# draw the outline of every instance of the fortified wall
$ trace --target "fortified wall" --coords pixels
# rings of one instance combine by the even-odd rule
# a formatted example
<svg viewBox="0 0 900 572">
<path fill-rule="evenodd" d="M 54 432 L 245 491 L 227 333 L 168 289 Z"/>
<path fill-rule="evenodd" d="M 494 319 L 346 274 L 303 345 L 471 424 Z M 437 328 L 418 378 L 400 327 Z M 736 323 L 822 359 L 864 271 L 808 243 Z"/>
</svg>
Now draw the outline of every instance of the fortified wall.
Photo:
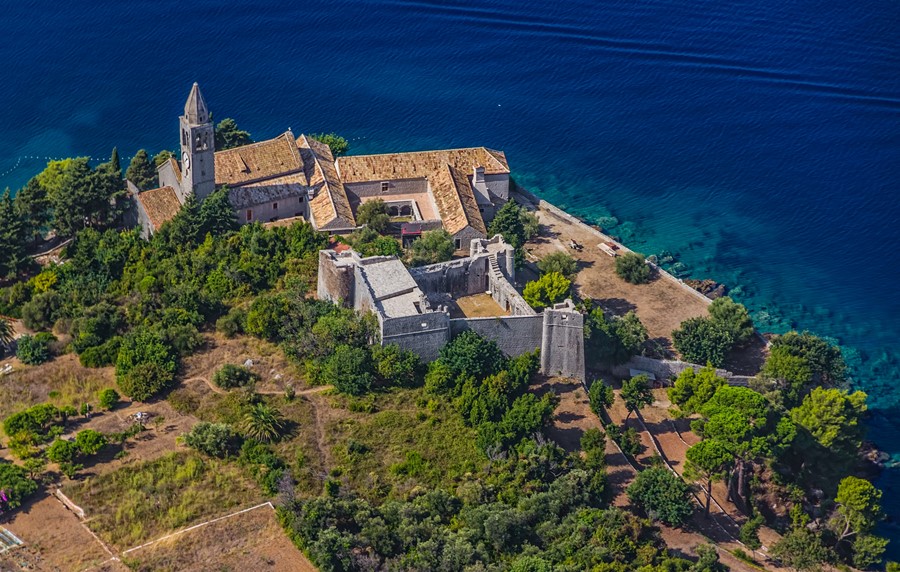
<svg viewBox="0 0 900 572">
<path fill-rule="evenodd" d="M 378 319 L 382 344 L 394 343 L 417 354 L 426 362 L 437 359 L 441 348 L 460 332 L 471 330 L 495 342 L 506 355 L 515 356 L 540 348 L 542 371 L 546 374 L 585 380 L 583 318 L 569 300 L 539 314 L 532 309 L 513 286 L 515 279 L 514 249 L 498 235 L 493 238 L 471 240 L 470 257 L 408 270 L 396 257 L 361 257 L 355 252 L 320 251 L 317 296 L 362 311 L 373 311 Z M 479 311 L 465 310 L 474 298 L 481 307 Z"/>
</svg>

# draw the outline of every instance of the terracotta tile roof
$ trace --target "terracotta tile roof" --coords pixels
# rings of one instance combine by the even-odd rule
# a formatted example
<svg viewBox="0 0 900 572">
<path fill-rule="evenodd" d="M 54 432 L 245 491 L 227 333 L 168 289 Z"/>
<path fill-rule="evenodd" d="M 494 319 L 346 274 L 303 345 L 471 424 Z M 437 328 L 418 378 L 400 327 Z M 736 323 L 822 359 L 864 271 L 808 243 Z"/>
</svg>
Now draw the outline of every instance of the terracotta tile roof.
<svg viewBox="0 0 900 572">
<path fill-rule="evenodd" d="M 283 175 L 302 170 L 303 164 L 292 134 L 289 130 L 276 138 L 215 153 L 215 176 L 217 185 L 237 186 Z"/>
<path fill-rule="evenodd" d="M 355 219 L 344 187 L 335 167 L 333 157 L 328 146 L 302 134 L 295 142 L 303 160 L 304 171 L 308 179 L 308 186 L 314 189 L 315 195 L 309 202 L 311 218 L 317 228 L 326 229 L 330 226 L 332 230 L 356 227 Z"/>
<path fill-rule="evenodd" d="M 471 175 L 475 166 L 484 166 L 486 174 L 509 174 L 509 168 L 505 155 L 502 151 L 490 150 L 484 147 L 372 155 L 342 156 L 337 159 L 338 170 L 344 183 L 422 178 L 431 176 L 444 169 L 445 165 L 449 165 L 467 175 Z"/>
<path fill-rule="evenodd" d="M 432 193 L 445 230 L 452 235 L 469 226 L 486 237 L 487 232 L 468 178 L 464 173 L 447 164 L 430 179 Z"/>
<path fill-rule="evenodd" d="M 241 209 L 278 200 L 306 195 L 307 178 L 303 172 L 299 172 L 251 183 L 237 187 L 229 187 L 229 200 L 235 209 Z"/>
<path fill-rule="evenodd" d="M 180 167 L 177 161 L 174 157 L 170 157 L 168 160 L 171 165 L 174 174 L 179 184 L 182 180 L 182 175 Z"/>
<path fill-rule="evenodd" d="M 169 186 L 159 188 L 141 192 L 137 194 L 137 199 L 148 218 L 155 232 L 166 222 L 172 219 L 180 210 L 182 206 L 177 197 L 173 188 Z"/>
</svg>

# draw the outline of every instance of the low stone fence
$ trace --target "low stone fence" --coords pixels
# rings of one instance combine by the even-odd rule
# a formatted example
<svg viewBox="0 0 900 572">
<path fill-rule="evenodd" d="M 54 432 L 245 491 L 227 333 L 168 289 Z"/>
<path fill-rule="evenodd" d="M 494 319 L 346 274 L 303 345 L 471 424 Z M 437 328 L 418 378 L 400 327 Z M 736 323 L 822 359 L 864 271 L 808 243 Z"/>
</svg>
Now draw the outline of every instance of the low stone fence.
<svg viewBox="0 0 900 572">
<path fill-rule="evenodd" d="M 611 370 L 615 376 L 623 378 L 631 377 L 631 371 L 636 370 L 653 374 L 659 383 L 668 384 L 671 379 L 677 377 L 685 370 L 691 368 L 697 371 L 705 367 L 700 365 L 678 360 L 663 360 L 641 356 L 634 356 L 626 363 L 618 366 L 614 366 Z M 747 386 L 752 376 L 738 376 L 729 371 L 722 369 L 716 369 L 716 375 L 725 379 L 730 385 Z"/>
<path fill-rule="evenodd" d="M 54 492 L 54 494 L 66 507 L 77 515 L 80 519 L 85 520 L 85 514 L 84 510 L 69 499 L 66 495 L 62 493 L 61 489 L 57 488 Z"/>
</svg>

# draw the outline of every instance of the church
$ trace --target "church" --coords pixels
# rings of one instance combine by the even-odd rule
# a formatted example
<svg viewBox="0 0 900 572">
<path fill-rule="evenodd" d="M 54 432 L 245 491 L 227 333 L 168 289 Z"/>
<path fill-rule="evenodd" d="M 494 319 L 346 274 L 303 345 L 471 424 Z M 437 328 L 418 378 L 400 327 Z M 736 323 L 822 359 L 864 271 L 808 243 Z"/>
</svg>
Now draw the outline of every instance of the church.
<svg viewBox="0 0 900 572">
<path fill-rule="evenodd" d="M 467 248 L 472 239 L 487 238 L 487 224 L 509 196 L 510 170 L 504 153 L 483 147 L 430 151 L 333 157 L 328 146 L 306 135 L 295 136 L 290 130 L 272 139 L 216 152 L 214 126 L 199 86 L 195 82 L 188 97 L 180 123 L 181 162 L 172 157 L 158 168 L 159 188 L 141 192 L 129 182 L 142 235 L 147 238 L 175 215 L 190 195 L 201 202 L 218 188 L 227 187 L 229 199 L 241 224 L 299 218 L 306 220 L 318 230 L 335 234 L 351 232 L 358 227 L 355 217 L 358 206 L 369 200 L 383 199 L 393 220 L 401 222 L 403 239 L 413 239 L 426 229 L 443 228 L 452 236 L 458 248 Z"/>
</svg>

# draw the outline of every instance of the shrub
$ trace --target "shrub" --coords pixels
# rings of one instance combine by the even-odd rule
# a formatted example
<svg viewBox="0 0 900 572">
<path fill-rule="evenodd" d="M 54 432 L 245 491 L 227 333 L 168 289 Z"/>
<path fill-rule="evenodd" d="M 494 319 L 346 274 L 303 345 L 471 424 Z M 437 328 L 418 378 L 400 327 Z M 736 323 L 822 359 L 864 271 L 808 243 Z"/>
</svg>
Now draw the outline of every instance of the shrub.
<svg viewBox="0 0 900 572">
<path fill-rule="evenodd" d="M 75 442 L 61 439 L 57 439 L 47 448 L 46 453 L 47 458 L 52 462 L 59 464 L 73 461 L 79 451 L 79 449 Z"/>
<path fill-rule="evenodd" d="M 216 330 L 230 339 L 244 332 L 247 319 L 247 312 L 240 308 L 232 308 L 227 314 L 219 318 L 216 322 Z"/>
<path fill-rule="evenodd" d="M 693 508 L 690 499 L 688 486 L 677 476 L 664 467 L 657 467 L 644 470 L 640 472 L 634 481 L 627 489 L 628 498 L 643 509 L 651 519 L 658 520 L 672 526 L 680 526 L 693 514 Z"/>
<path fill-rule="evenodd" d="M 642 442 L 638 431 L 632 427 L 628 427 L 621 434 L 619 438 L 619 443 L 620 447 L 625 454 L 633 456 L 639 455 L 643 448 Z"/>
<path fill-rule="evenodd" d="M 76 435 L 75 443 L 79 451 L 84 455 L 89 456 L 97 453 L 108 444 L 108 438 L 98 431 L 91 429 L 86 429 L 78 432 Z"/>
<path fill-rule="evenodd" d="M 645 257 L 640 254 L 632 252 L 627 252 L 615 258 L 615 271 L 618 276 L 627 282 L 634 284 L 643 284 L 648 282 L 650 277 L 650 267 L 645 261 Z"/>
<path fill-rule="evenodd" d="M 402 349 L 394 343 L 386 346 L 375 345 L 371 347 L 371 353 L 374 370 L 377 375 L 380 385 L 385 386 L 414 387 L 421 384 L 421 364 L 418 356 L 413 352 Z"/>
<path fill-rule="evenodd" d="M 235 452 L 240 438 L 229 425 L 221 423 L 200 422 L 193 426 L 191 430 L 183 436 L 184 443 L 188 446 L 210 456 L 224 458 Z"/>
<path fill-rule="evenodd" d="M 554 272 L 558 273 L 571 280 L 577 274 L 577 260 L 565 252 L 557 251 L 546 256 L 536 264 L 542 274 L 548 274 Z"/>
<path fill-rule="evenodd" d="M 451 259 L 455 248 L 453 240 L 447 231 L 442 229 L 437 229 L 423 232 L 421 236 L 412 243 L 409 249 L 408 261 L 411 266 L 419 266 L 443 262 Z"/>
<path fill-rule="evenodd" d="M 643 344 L 648 338 L 648 332 L 634 312 L 630 311 L 621 317 L 608 316 L 599 308 L 595 308 L 585 316 L 585 337 L 586 355 L 592 360 L 604 365 L 618 365 L 626 362 L 634 355 L 639 353 Z"/>
<path fill-rule="evenodd" d="M 759 530 L 764 522 L 764 518 L 760 515 L 757 515 L 747 521 L 740 527 L 740 541 L 753 550 L 759 549 L 762 545 L 759 538 Z"/>
<path fill-rule="evenodd" d="M 111 388 L 102 389 L 98 394 L 98 400 L 100 407 L 106 410 L 111 410 L 118 404 L 120 397 L 117 391 Z"/>
<path fill-rule="evenodd" d="M 718 367 L 723 364 L 728 353 L 734 345 L 732 334 L 718 323 L 708 318 L 697 317 L 683 321 L 679 329 L 673 332 L 674 345 L 684 360 L 702 365 L 711 364 Z"/>
<path fill-rule="evenodd" d="M 356 218 L 358 225 L 366 225 L 376 233 L 383 234 L 387 229 L 390 219 L 386 205 L 382 199 L 378 198 L 361 204 L 358 208 Z"/>
<path fill-rule="evenodd" d="M 219 387 L 225 389 L 231 389 L 250 385 L 258 381 L 260 376 L 246 367 L 229 364 L 224 364 L 221 368 L 216 371 L 213 377 L 213 382 Z"/>
<path fill-rule="evenodd" d="M 56 291 L 49 291 L 48 292 L 37 294 L 27 303 L 22 308 L 22 318 L 25 325 L 32 330 L 42 330 L 49 329 L 59 317 L 59 312 L 62 305 L 62 298 Z"/>
<path fill-rule="evenodd" d="M 525 287 L 523 291 L 523 297 L 535 310 L 539 311 L 556 303 L 568 296 L 571 285 L 570 281 L 558 272 L 550 272 L 541 276 L 538 280 L 529 282 Z"/>
<path fill-rule="evenodd" d="M 34 336 L 24 335 L 18 339 L 16 355 L 22 363 L 29 365 L 37 365 L 47 362 L 51 357 L 50 346 L 50 342 L 57 339 L 51 334 L 47 333 L 40 333 Z"/>
<path fill-rule="evenodd" d="M 101 345 L 87 348 L 79 354 L 79 361 L 85 367 L 98 368 L 115 364 L 122 339 L 123 338 L 117 336 L 108 340 Z"/>
</svg>

